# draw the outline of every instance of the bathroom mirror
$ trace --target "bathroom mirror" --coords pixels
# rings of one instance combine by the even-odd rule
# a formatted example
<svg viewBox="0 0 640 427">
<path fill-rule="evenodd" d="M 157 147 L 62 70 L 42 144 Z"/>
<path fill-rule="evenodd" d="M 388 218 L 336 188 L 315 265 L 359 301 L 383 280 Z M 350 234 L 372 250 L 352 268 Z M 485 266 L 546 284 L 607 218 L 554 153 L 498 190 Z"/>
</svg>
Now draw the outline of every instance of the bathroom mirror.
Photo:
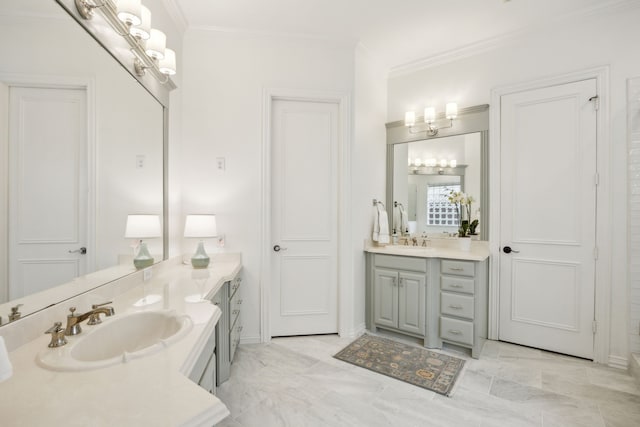
<svg viewBox="0 0 640 427">
<path fill-rule="evenodd" d="M 488 233 L 489 216 L 488 197 L 488 106 L 482 105 L 461 110 L 452 127 L 439 130 L 437 135 L 428 137 L 427 132 L 420 132 L 420 125 L 412 129 L 405 127 L 403 122 L 387 123 L 387 209 L 390 219 L 390 230 L 395 230 L 398 235 L 426 236 L 434 238 L 453 235 L 458 231 L 458 213 L 456 208 L 448 202 L 450 191 L 461 191 L 472 197 L 471 217 L 478 220 L 479 225 L 476 231 L 480 239 L 486 240 Z M 405 218 L 403 222 L 401 212 L 405 211 Z"/>
<path fill-rule="evenodd" d="M 135 271 L 132 262 L 134 240 L 124 238 L 127 215 L 134 213 L 156 214 L 162 219 L 166 209 L 164 172 L 167 110 L 56 2 L 35 0 L 4 0 L 0 6 L 0 117 L 0 163 L 0 304 L 0 314 L 3 324 L 7 322 L 10 307 L 17 303 L 25 304 L 19 309 L 23 316 Z M 166 241 L 161 231 L 157 238 L 145 240 L 157 263 L 165 258 Z M 64 130 L 58 140 L 44 130 L 57 125 Z M 56 286 L 70 281 L 69 275 L 84 277 L 69 286 Z"/>
</svg>

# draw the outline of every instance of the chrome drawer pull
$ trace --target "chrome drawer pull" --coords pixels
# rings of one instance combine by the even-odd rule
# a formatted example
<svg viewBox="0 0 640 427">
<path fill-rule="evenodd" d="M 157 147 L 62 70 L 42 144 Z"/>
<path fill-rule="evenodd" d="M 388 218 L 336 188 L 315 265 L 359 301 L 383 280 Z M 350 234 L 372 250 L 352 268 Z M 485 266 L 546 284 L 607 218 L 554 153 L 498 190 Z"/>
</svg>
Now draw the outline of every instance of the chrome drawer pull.
<svg viewBox="0 0 640 427">
<path fill-rule="evenodd" d="M 464 286 L 457 284 L 451 284 L 450 287 L 455 288 L 461 288 Z"/>
<path fill-rule="evenodd" d="M 237 310 L 233 310 L 232 313 L 234 315 L 238 314 L 240 311 L 238 308 Z"/>
<path fill-rule="evenodd" d="M 452 271 L 464 271 L 464 268 L 456 267 L 450 267 L 449 269 Z"/>
<path fill-rule="evenodd" d="M 456 305 L 450 304 L 449 307 L 453 309 L 461 309 L 464 308 L 460 305 Z"/>
<path fill-rule="evenodd" d="M 237 304 L 240 305 L 242 304 L 243 300 L 241 299 L 237 301 Z"/>
<path fill-rule="evenodd" d="M 461 331 L 457 330 L 449 330 L 448 332 L 455 335 L 461 335 L 462 333 Z"/>
</svg>

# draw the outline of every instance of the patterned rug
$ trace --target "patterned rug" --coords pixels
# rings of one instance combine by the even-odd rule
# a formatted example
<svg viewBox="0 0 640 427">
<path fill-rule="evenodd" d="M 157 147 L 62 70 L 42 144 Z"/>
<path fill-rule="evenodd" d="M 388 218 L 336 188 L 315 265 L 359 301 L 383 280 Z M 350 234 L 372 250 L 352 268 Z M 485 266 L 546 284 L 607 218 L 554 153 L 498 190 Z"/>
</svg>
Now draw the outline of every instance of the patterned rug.
<svg viewBox="0 0 640 427">
<path fill-rule="evenodd" d="M 464 360 L 425 349 L 404 344 L 392 340 L 365 334 L 350 344 L 334 356 L 338 359 L 409 383 L 438 393 L 447 396 L 451 395 L 454 384 L 464 365 Z"/>
</svg>

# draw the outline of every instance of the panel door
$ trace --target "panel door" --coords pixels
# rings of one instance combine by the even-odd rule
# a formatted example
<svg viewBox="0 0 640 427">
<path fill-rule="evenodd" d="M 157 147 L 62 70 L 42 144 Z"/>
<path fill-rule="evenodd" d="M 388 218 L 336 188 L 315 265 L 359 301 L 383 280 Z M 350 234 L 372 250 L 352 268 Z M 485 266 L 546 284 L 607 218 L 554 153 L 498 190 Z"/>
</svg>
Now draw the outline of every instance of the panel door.
<svg viewBox="0 0 640 427">
<path fill-rule="evenodd" d="M 501 222 L 500 237 L 503 250 L 500 255 L 500 306 L 499 339 L 591 359 L 594 345 L 592 325 L 594 314 L 596 203 L 596 109 L 590 98 L 596 95 L 596 81 L 591 79 L 577 82 L 504 95 L 501 100 Z M 504 252 L 506 245 L 513 250 L 508 253 Z"/>
<path fill-rule="evenodd" d="M 86 255 L 74 251 L 86 245 L 87 223 L 87 166 L 86 143 L 87 138 L 86 97 L 84 90 L 12 87 L 10 91 L 9 126 L 9 294 L 10 299 L 21 297 L 69 281 L 86 272 Z"/>
<path fill-rule="evenodd" d="M 337 221 L 338 217 L 337 155 L 339 128 L 339 108 L 337 103 L 279 100 L 273 100 L 272 143 L 272 248 L 271 267 L 272 273 L 271 296 L 271 335 L 276 336 L 336 333 L 338 329 Z"/>
<path fill-rule="evenodd" d="M 374 271 L 374 317 L 376 325 L 398 328 L 398 272 L 394 270 L 381 269 L 377 268 Z"/>
<path fill-rule="evenodd" d="M 426 287 L 426 280 L 424 274 L 420 274 L 404 272 L 399 272 L 399 290 L 398 295 L 399 301 L 398 316 L 398 328 L 415 334 L 424 335 L 425 329 L 425 309 L 426 303 L 425 299 Z"/>
</svg>

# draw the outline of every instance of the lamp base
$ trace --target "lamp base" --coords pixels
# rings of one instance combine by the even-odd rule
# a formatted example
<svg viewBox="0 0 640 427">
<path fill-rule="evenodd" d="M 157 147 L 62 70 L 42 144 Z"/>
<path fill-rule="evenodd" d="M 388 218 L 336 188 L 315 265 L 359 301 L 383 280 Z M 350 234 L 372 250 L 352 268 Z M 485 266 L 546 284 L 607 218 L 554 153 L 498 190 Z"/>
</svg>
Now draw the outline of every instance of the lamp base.
<svg viewBox="0 0 640 427">
<path fill-rule="evenodd" d="M 200 241 L 198 245 L 197 249 L 195 253 L 191 259 L 191 263 L 194 269 L 202 269 L 207 268 L 210 262 L 210 258 L 206 252 L 204 248 L 203 241 Z"/>
<path fill-rule="evenodd" d="M 141 269 L 149 267 L 154 264 L 154 258 L 150 254 L 148 250 L 147 246 L 145 242 L 140 242 L 140 248 L 137 255 L 134 259 L 133 262 L 136 269 Z"/>
</svg>

